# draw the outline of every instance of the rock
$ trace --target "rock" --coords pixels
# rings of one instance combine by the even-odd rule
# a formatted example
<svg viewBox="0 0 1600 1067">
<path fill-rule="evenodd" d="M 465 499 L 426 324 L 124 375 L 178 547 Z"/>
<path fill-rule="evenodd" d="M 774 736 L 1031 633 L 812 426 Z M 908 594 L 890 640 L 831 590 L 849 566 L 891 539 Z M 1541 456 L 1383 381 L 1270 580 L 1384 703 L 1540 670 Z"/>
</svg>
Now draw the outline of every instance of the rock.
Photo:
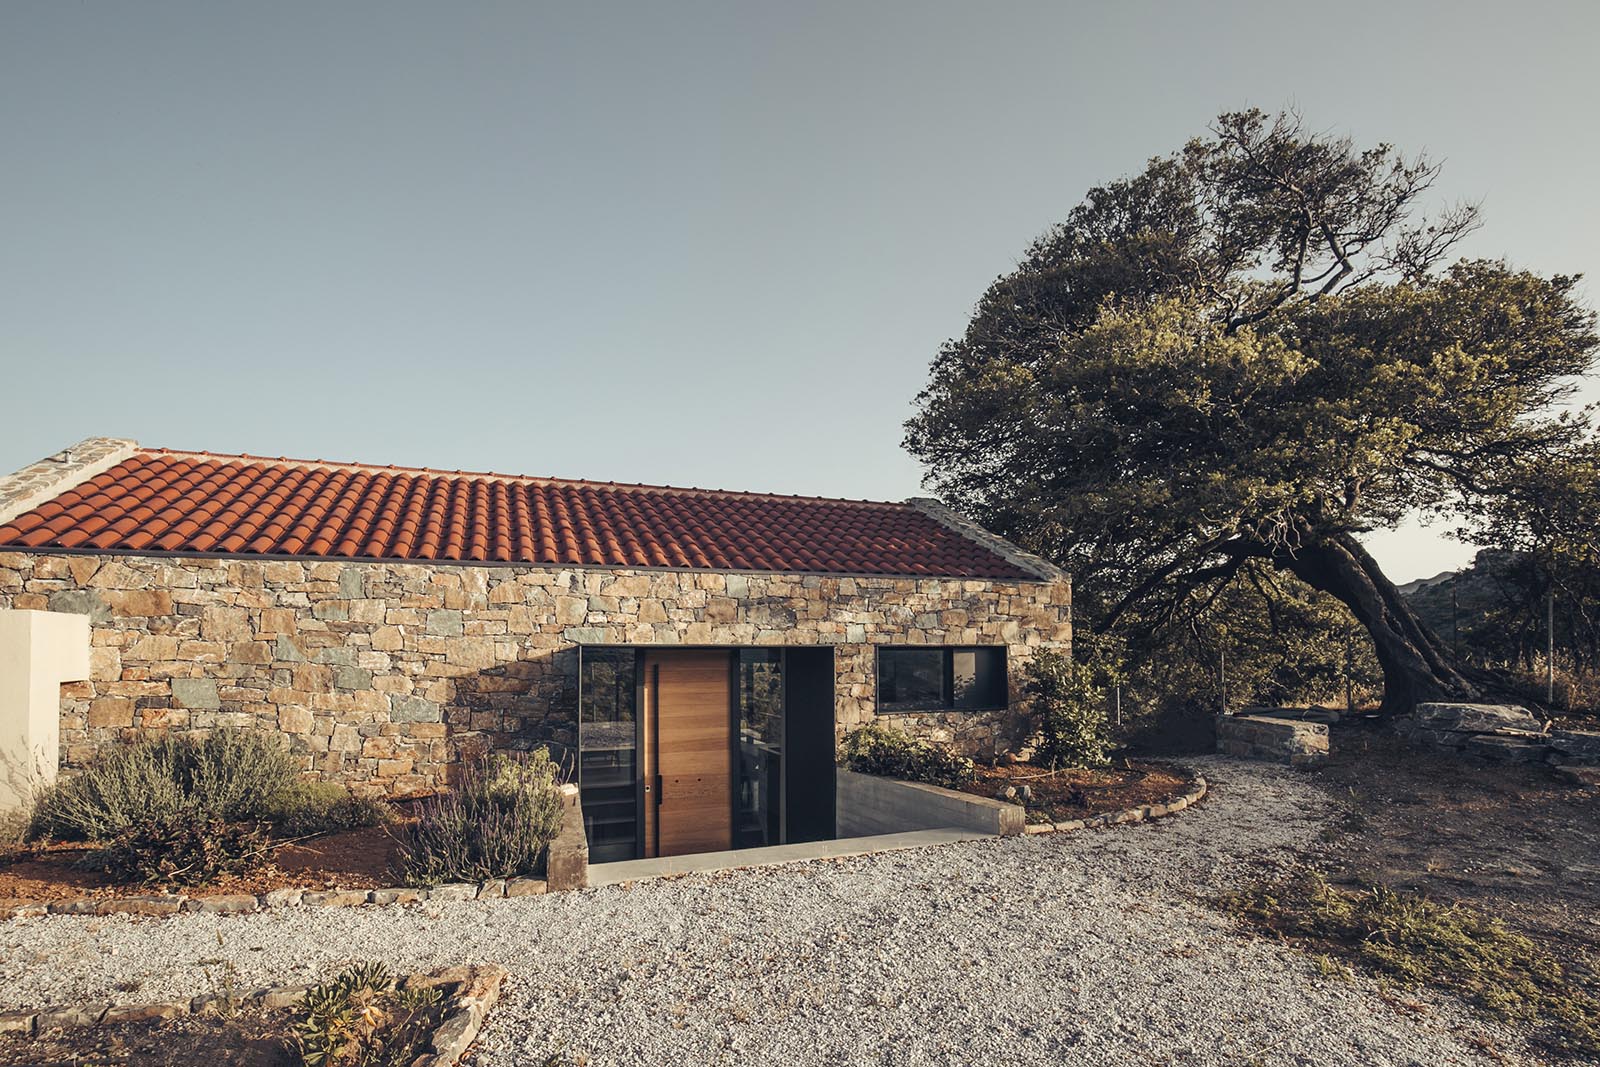
<svg viewBox="0 0 1600 1067">
<path fill-rule="evenodd" d="M 1547 735 L 1547 743 L 1554 749 L 1570 759 L 1587 763 L 1600 763 L 1600 733 L 1580 731 L 1556 730 Z"/>
<path fill-rule="evenodd" d="M 369 899 L 371 903 L 380 905 L 413 903 L 426 899 L 429 891 L 422 889 L 399 887 L 370 890 Z"/>
<path fill-rule="evenodd" d="M 0 1012 L 0 1033 L 18 1033 L 29 1034 L 33 1032 L 36 1015 L 30 1011 Z"/>
<path fill-rule="evenodd" d="M 263 907 L 270 908 L 279 908 L 300 906 L 304 890 L 297 888 L 282 888 L 266 891 L 260 898 Z"/>
<path fill-rule="evenodd" d="M 216 709 L 220 707 L 220 702 L 216 680 L 208 678 L 173 678 L 171 682 L 172 696 L 178 706 L 193 709 Z"/>
<path fill-rule="evenodd" d="M 114 1005 L 106 1011 L 100 1022 L 105 1025 L 171 1019 L 190 1012 L 190 1001 L 185 1000 L 136 1005 Z"/>
<path fill-rule="evenodd" d="M 1556 773 L 1565 780 L 1575 785 L 1600 789 L 1600 767 L 1589 767 L 1565 766 L 1556 768 Z"/>
<path fill-rule="evenodd" d="M 302 895 L 301 902 L 303 906 L 311 907 L 320 906 L 324 907 L 353 906 L 368 903 L 369 891 L 360 889 L 335 889 L 324 891 L 307 891 Z"/>
<path fill-rule="evenodd" d="M 253 912 L 259 909 L 259 902 L 255 896 L 250 894 L 219 894 L 186 900 L 183 906 L 185 911 L 213 914 L 243 914 Z"/>
<path fill-rule="evenodd" d="M 476 1036 L 481 1020 L 477 1013 L 469 1010 L 462 1010 L 448 1017 L 434 1030 L 432 1044 L 435 1056 L 449 1063 L 458 1061 Z"/>
<path fill-rule="evenodd" d="M 1542 761 L 1549 750 L 1548 745 L 1518 737 L 1507 737 L 1492 735 L 1475 735 L 1467 740 L 1465 748 L 1467 752 L 1496 762 L 1527 763 Z"/>
<path fill-rule="evenodd" d="M 1524 708 L 1510 705 L 1498 705 L 1436 702 L 1418 704 L 1413 719 L 1416 726 L 1423 729 L 1443 730 L 1471 733 L 1492 733 L 1503 729 L 1542 732 L 1543 724 Z"/>
<path fill-rule="evenodd" d="M 100 902 L 92 898 L 74 898 L 72 899 L 53 901 L 48 906 L 49 913 L 56 915 L 97 915 Z"/>
<path fill-rule="evenodd" d="M 253 993 L 251 999 L 259 1002 L 262 1007 L 271 1010 L 292 1007 L 301 1001 L 309 987 L 302 985 L 270 988 L 259 991 L 259 995 Z"/>
<path fill-rule="evenodd" d="M 39 1011 L 35 1021 L 35 1033 L 42 1033 L 52 1029 L 60 1029 L 96 1025 L 111 1006 L 106 1003 L 67 1006 Z"/>
<path fill-rule="evenodd" d="M 468 883 L 452 883 L 429 888 L 429 901 L 465 901 L 475 899 L 479 889 L 479 885 Z"/>
<path fill-rule="evenodd" d="M 153 916 L 161 916 L 175 914 L 182 908 L 186 898 L 180 895 L 156 894 L 118 898 L 104 902 L 99 909 L 98 914 L 123 914 Z"/>
</svg>

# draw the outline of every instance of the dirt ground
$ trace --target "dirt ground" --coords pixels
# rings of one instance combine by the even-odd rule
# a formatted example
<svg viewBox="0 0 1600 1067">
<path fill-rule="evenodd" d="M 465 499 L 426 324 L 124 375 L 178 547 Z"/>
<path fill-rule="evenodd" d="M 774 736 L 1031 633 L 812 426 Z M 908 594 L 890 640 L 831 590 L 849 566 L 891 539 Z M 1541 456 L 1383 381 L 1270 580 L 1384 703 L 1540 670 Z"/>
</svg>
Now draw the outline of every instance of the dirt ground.
<svg viewBox="0 0 1600 1067">
<path fill-rule="evenodd" d="M 36 1039 L 9 1034 L 0 1035 L 0 1064 L 34 1067 L 78 1067 L 82 1065 L 116 1065 L 120 1067 L 192 1067 L 198 1063 L 214 1067 L 285 1067 L 298 1061 L 288 1048 L 291 1020 L 290 1012 L 246 1009 L 227 1019 L 212 1015 L 184 1016 L 165 1022 L 143 1022 L 60 1030 Z"/>
<path fill-rule="evenodd" d="M 394 862 L 395 839 L 391 827 L 378 826 L 330 834 L 275 847 L 268 862 L 246 873 L 226 877 L 205 886 L 186 889 L 190 893 L 260 893 L 279 887 L 317 887 L 372 888 L 396 884 L 397 878 L 389 872 Z M 92 863 L 91 850 L 84 845 L 55 845 L 48 848 L 15 853 L 0 859 L 0 905 L 91 896 L 112 896 L 157 892 L 160 888 L 134 884 L 116 884 Z"/>
<path fill-rule="evenodd" d="M 1334 879 L 1377 881 L 1419 892 L 1442 901 L 1466 903 L 1497 917 L 1537 941 L 1575 972 L 1600 979 L 1600 789 L 1574 784 L 1544 765 L 1494 765 L 1413 745 L 1373 723 L 1335 724 L 1328 765 L 1312 773 L 1347 810 L 1338 827 L 1318 849 L 1320 863 Z"/>
<path fill-rule="evenodd" d="M 1191 773 L 1163 763 L 1135 759 L 1125 765 L 1098 769 L 1068 769 L 1052 774 L 1046 769 L 1025 763 L 977 767 L 976 781 L 962 790 L 979 796 L 1015 800 L 1002 795 L 1006 788 L 1027 786 L 1032 795 L 1025 802 L 1029 822 L 1048 822 L 1070 820 L 1162 802 L 1184 789 L 1193 779 Z"/>
</svg>

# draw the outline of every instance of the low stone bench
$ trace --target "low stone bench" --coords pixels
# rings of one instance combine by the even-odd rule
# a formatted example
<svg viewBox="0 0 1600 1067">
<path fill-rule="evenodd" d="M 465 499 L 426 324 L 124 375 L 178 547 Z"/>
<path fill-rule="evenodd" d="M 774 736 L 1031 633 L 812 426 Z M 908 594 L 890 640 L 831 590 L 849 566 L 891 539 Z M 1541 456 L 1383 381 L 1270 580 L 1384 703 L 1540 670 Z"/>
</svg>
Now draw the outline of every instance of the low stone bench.
<svg viewBox="0 0 1600 1067">
<path fill-rule="evenodd" d="M 1217 749 L 1220 754 L 1299 766 L 1314 765 L 1327 759 L 1329 748 L 1328 724 L 1254 715 L 1224 715 L 1217 721 Z"/>
</svg>

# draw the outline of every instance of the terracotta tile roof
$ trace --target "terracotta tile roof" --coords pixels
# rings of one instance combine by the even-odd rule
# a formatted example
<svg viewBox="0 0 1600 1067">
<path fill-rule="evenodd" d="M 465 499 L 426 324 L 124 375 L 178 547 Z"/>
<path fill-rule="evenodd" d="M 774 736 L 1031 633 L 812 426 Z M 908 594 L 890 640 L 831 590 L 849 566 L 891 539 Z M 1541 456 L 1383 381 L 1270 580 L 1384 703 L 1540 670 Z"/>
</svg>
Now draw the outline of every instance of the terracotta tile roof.
<svg viewBox="0 0 1600 1067">
<path fill-rule="evenodd" d="M 912 505 L 563 480 L 144 449 L 1 526 L 0 547 L 89 551 L 439 561 L 496 561 L 538 564 L 1033 579 L 1037 577 Z"/>
</svg>

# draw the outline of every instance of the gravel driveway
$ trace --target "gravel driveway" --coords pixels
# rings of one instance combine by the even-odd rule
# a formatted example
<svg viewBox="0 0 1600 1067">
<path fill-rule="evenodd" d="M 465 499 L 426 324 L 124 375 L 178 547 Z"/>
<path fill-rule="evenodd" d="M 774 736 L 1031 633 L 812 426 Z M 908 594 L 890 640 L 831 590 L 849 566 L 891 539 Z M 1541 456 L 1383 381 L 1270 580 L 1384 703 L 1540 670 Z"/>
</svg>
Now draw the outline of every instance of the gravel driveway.
<svg viewBox="0 0 1600 1067">
<path fill-rule="evenodd" d="M 355 959 L 380 958 L 403 970 L 485 959 L 509 965 L 514 976 L 480 1043 L 477 1066 L 539 1063 L 558 1049 L 596 1064 L 1213 1064 L 1424 1065 L 1493 1063 L 1471 1041 L 1490 1036 L 1503 1052 L 1522 1049 L 1514 1037 L 1437 999 L 1408 994 L 1409 1007 L 1383 999 L 1371 983 L 1323 979 L 1294 952 L 1242 935 L 1195 899 L 1260 873 L 1318 837 L 1330 813 L 1326 794 L 1288 771 L 1229 761 L 1202 760 L 1213 790 L 1203 805 L 1170 819 L 1104 831 L 986 841 L 489 903 L 275 912 L 246 917 L 187 915 L 170 919 L 43 917 L 0 923 L 0 1005 L 11 1007 L 99 997 L 136 1003 L 214 989 L 227 959 L 243 986 L 311 980 Z"/>
</svg>

